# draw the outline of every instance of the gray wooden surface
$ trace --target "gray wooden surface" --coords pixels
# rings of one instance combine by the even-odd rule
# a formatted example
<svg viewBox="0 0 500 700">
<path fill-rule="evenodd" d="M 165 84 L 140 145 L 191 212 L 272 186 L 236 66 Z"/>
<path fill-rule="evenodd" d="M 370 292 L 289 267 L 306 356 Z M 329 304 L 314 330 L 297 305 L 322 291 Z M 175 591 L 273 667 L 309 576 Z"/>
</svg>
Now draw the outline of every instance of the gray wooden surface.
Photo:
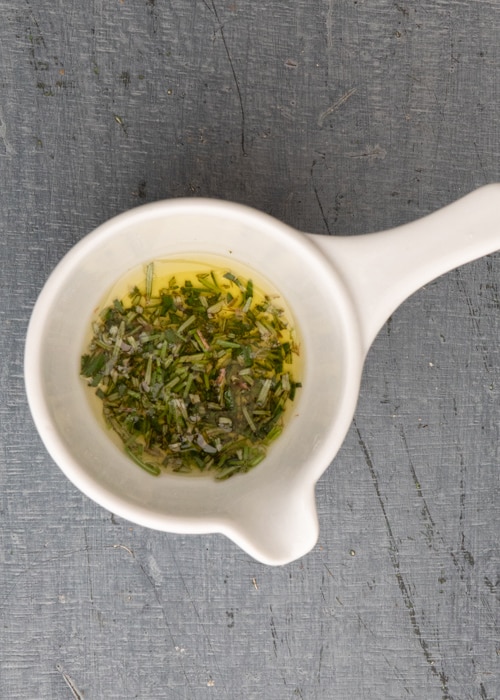
<svg viewBox="0 0 500 700">
<path fill-rule="evenodd" d="M 66 479 L 45 452 L 29 416 L 23 385 L 23 344 L 30 311 L 47 276 L 66 251 L 95 226 L 120 211 L 164 197 L 211 196 L 247 203 L 303 230 L 329 235 L 366 233 L 418 218 L 484 183 L 500 180 L 500 6 L 497 0 L 279 0 L 0 0 L 0 699 L 249 700 L 500 700 L 499 426 L 500 422 L 500 253 L 452 272 L 413 295 L 387 322 L 368 355 L 357 414 L 343 447 L 317 487 L 321 534 L 316 548 L 300 561 L 277 569 L 258 564 L 224 537 L 166 535 L 131 525 L 84 498 Z"/>
</svg>

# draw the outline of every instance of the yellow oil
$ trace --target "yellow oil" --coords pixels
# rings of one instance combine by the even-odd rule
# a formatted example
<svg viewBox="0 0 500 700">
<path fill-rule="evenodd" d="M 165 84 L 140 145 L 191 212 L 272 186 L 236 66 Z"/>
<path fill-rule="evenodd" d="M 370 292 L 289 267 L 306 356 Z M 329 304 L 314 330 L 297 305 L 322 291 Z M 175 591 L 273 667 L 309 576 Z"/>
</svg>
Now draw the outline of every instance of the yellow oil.
<svg viewBox="0 0 500 700">
<path fill-rule="evenodd" d="M 292 356 L 292 363 L 288 365 L 289 371 L 295 382 L 303 382 L 303 351 L 300 334 L 291 311 L 285 299 L 269 280 L 250 268 L 236 261 L 218 256 L 209 256 L 205 255 L 201 258 L 188 256 L 156 259 L 139 265 L 129 270 L 113 284 L 95 311 L 93 321 L 116 300 L 120 300 L 125 307 L 131 306 L 130 293 L 136 288 L 145 293 L 147 269 L 152 262 L 153 270 L 151 289 L 151 297 L 158 296 L 161 290 L 168 288 L 174 277 L 176 284 L 183 286 L 187 281 L 199 287 L 198 275 L 213 272 L 219 284 L 223 289 L 226 282 L 230 288 L 231 283 L 224 278 L 224 274 L 229 272 L 236 276 L 245 286 L 249 279 L 253 284 L 253 305 L 261 303 L 266 299 L 271 299 L 274 307 L 283 311 L 281 318 L 286 320 L 286 327 L 282 332 L 282 342 L 289 342 L 294 349 Z M 289 401 L 282 420 L 283 431 L 278 440 L 282 440 L 291 415 L 296 412 L 300 394 L 299 389 L 294 401 Z M 99 421 L 105 425 L 102 415 L 102 403 L 91 390 L 89 399 L 94 413 L 99 413 Z M 115 444 L 123 445 L 119 437 L 112 430 L 107 429 Z M 89 341 L 92 336 L 91 323 L 89 323 L 89 331 L 82 354 L 87 351 Z"/>
</svg>

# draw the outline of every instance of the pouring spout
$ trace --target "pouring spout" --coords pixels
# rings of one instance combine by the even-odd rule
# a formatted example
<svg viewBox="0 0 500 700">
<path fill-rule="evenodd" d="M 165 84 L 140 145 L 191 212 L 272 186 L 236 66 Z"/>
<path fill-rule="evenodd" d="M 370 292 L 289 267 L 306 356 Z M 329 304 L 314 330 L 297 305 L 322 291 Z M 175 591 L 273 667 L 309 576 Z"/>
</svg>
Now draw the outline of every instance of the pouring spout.
<svg viewBox="0 0 500 700">
<path fill-rule="evenodd" d="M 259 562 L 272 566 L 279 566 L 291 563 L 308 553 L 315 545 L 318 539 L 319 529 L 314 493 L 314 487 L 302 487 L 290 488 L 289 484 L 283 484 L 280 493 L 264 494 L 257 498 L 251 497 L 235 502 L 235 511 L 231 516 L 230 523 L 222 532 Z"/>
<path fill-rule="evenodd" d="M 402 302 L 424 285 L 451 270 L 500 249 L 500 183 L 484 186 L 443 208 L 419 220 L 385 231 L 357 236 L 329 236 L 309 234 L 309 238 L 319 247 L 332 264 L 348 289 L 357 311 L 366 353 L 384 323 Z"/>
</svg>

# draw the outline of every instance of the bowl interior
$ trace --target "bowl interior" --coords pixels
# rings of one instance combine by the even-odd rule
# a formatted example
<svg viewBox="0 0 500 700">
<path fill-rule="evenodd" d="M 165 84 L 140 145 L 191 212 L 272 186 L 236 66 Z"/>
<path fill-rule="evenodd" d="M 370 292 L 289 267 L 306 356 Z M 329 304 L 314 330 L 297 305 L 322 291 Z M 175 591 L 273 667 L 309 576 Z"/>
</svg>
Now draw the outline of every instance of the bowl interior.
<svg viewBox="0 0 500 700">
<path fill-rule="evenodd" d="M 349 426 L 357 396 L 361 366 L 355 323 L 344 289 L 314 245 L 304 235 L 263 214 L 247 208 L 213 200 L 175 200 L 142 206 L 107 222 L 77 244 L 59 264 L 44 287 L 33 312 L 26 345 L 26 382 L 29 401 L 37 428 L 55 462 L 78 488 L 109 510 L 140 524 L 169 531 L 204 532 L 224 530 L 224 524 L 236 518 L 250 497 L 271 501 L 296 488 L 310 491 L 335 454 Z M 153 478 L 131 462 L 106 428 L 89 399 L 89 390 L 79 375 L 80 359 L 89 331 L 91 317 L 112 286 L 131 269 L 156 259 L 198 256 L 203 259 L 214 255 L 250 269 L 254 278 L 268 280 L 279 291 L 291 311 L 299 332 L 303 362 L 303 388 L 299 390 L 283 434 L 271 447 L 265 461 L 248 473 L 219 483 L 208 477 L 193 478 L 169 474 Z"/>
</svg>

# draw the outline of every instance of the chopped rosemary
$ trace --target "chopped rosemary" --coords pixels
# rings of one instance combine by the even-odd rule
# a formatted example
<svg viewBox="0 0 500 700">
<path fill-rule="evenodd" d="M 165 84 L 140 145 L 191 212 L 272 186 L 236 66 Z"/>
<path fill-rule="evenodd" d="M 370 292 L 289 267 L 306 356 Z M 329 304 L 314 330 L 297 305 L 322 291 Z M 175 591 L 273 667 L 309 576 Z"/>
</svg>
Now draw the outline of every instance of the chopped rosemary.
<svg viewBox="0 0 500 700">
<path fill-rule="evenodd" d="M 103 309 L 92 325 L 93 337 L 81 361 L 81 373 L 102 403 L 104 419 L 123 441 L 125 452 L 146 472 L 158 476 L 163 469 L 179 473 L 210 473 L 220 480 L 248 471 L 264 459 L 268 445 L 282 433 L 285 408 L 301 385 L 293 376 L 293 357 L 299 354 L 290 320 L 271 297 L 231 271 L 216 268 L 206 272 L 166 277 L 164 287 L 156 278 L 154 263 L 149 263 L 146 267 L 142 288 L 134 285 L 127 298 L 117 299 Z"/>
</svg>

